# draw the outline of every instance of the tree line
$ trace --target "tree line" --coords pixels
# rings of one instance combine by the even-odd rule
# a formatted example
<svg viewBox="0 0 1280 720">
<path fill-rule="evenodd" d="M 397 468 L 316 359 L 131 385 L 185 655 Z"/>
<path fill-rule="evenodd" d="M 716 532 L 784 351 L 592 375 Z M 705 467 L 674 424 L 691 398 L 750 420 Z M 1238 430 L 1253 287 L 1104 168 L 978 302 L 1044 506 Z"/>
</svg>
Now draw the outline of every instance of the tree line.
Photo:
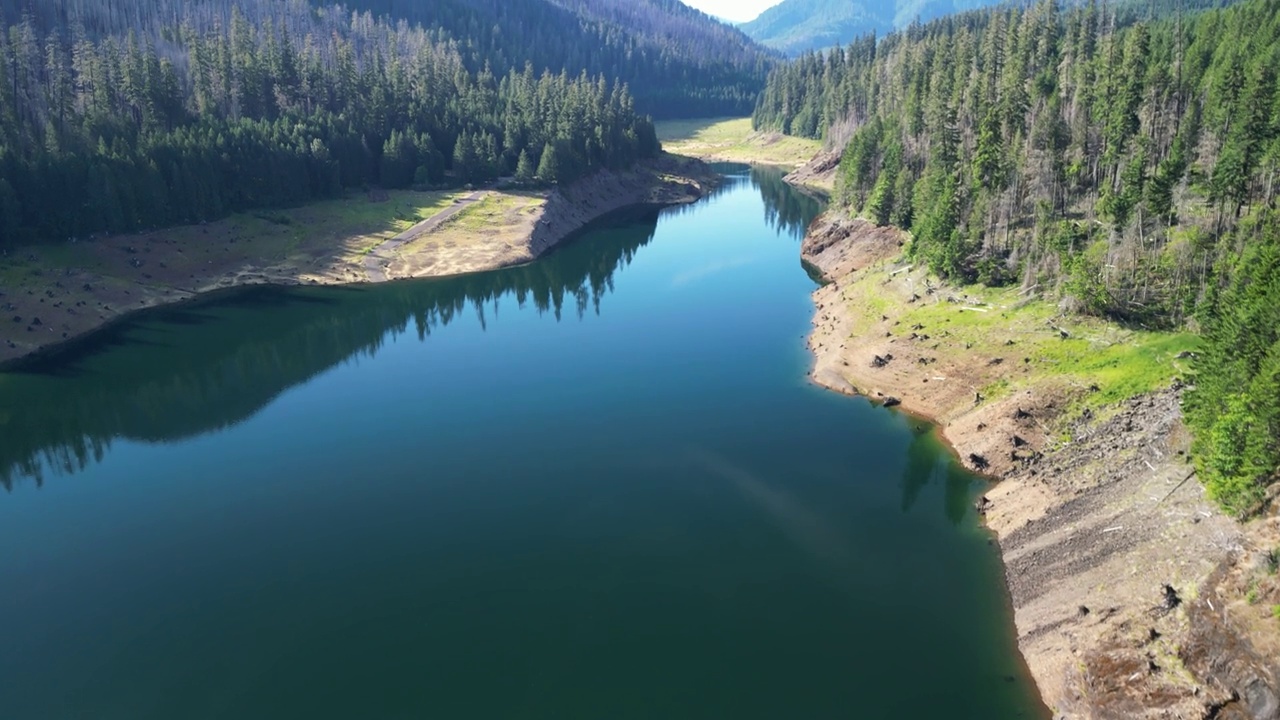
<svg viewBox="0 0 1280 720">
<path fill-rule="evenodd" d="M 1026 7 L 1005 7 L 960 14 L 878 39 L 871 35 L 834 51 L 806 55 L 772 73 L 753 116 L 756 127 L 827 139 L 841 149 L 836 202 L 847 211 L 911 231 L 910 255 L 944 277 L 960 282 L 1021 285 L 1085 312 L 1151 328 L 1201 324 L 1207 343 L 1186 417 L 1197 434 L 1198 469 L 1215 497 L 1237 511 L 1253 506 L 1280 464 L 1280 345 L 1276 345 L 1280 294 L 1275 256 L 1280 224 L 1276 211 L 1280 158 L 1280 0 L 1256 0 L 1198 13 L 1169 12 L 1154 18 L 1089 2 L 1064 9 L 1052 0 Z"/>
<path fill-rule="evenodd" d="M 419 26 L 386 21 L 339 7 L 318 10 L 300 1 L 240 0 L 234 3 L 182 5 L 122 35 L 95 36 L 81 25 L 41 27 L 31 16 L 0 31 L 0 247 L 206 220 L 231 212 L 334 196 L 346 188 L 374 185 L 386 187 L 481 181 L 518 172 L 525 181 L 566 182 L 599 168 L 620 168 L 661 151 L 651 121 L 637 112 L 628 88 L 596 76 L 536 73 L 531 64 L 498 77 L 488 69 L 469 71 L 456 45 Z"/>
<path fill-rule="evenodd" d="M 778 58 L 737 30 L 673 0 L 347 0 L 344 8 L 334 8 L 332 0 L 309 0 L 316 12 L 352 11 L 395 24 L 402 22 L 426 28 L 438 42 L 453 44 L 471 72 L 480 72 L 487 66 L 499 77 L 532 63 L 536 72 L 601 75 L 629 86 L 641 112 L 658 117 L 694 117 L 749 114 L 768 72 Z M 227 0 L 5 0 L 0 11 L 14 25 L 26 14 L 43 28 L 80 23 L 91 36 L 117 35 L 165 24 L 184 14 L 226 14 Z M 280 0 L 307 6 L 308 0 Z"/>
</svg>

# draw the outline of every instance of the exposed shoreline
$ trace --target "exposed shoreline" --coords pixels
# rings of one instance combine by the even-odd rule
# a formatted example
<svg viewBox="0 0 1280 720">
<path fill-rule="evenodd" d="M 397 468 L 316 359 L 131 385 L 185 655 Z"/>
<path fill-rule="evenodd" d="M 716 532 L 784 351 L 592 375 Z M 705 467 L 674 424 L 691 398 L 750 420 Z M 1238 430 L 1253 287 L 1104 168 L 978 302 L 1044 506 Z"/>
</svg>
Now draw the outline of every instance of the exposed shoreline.
<svg viewBox="0 0 1280 720">
<path fill-rule="evenodd" d="M 815 320 L 808 344 L 814 355 L 813 382 L 832 390 L 890 404 L 933 423 L 965 465 L 998 481 L 978 507 L 1000 544 L 1022 654 L 1054 718 L 1280 718 L 1277 685 L 1280 628 L 1258 630 L 1252 623 L 1262 611 L 1241 600 L 1250 565 L 1280 537 L 1280 519 L 1262 520 L 1243 528 L 1208 501 L 1187 460 L 1189 437 L 1181 421 L 1180 386 L 1149 392 L 1073 419 L 1067 409 L 1086 392 L 1074 379 L 1031 370 L 1043 361 L 1026 333 L 1054 333 L 1054 327 L 1013 327 L 1019 308 L 985 306 L 958 289 L 937 285 L 926 273 L 900 262 L 905 236 L 896 229 L 827 216 L 815 222 L 804 241 L 801 257 L 829 283 L 815 292 Z M 1001 313 L 1012 324 L 979 343 L 958 333 L 962 312 Z M 939 324 L 900 324 L 928 305 Z M 988 400 L 981 392 L 1013 377 L 1008 393 Z M 1173 608 L 1165 589 L 1167 585 L 1178 599 Z"/>
<path fill-rule="evenodd" d="M 818 141 L 787 136 L 774 132 L 755 132 L 750 118 L 718 118 L 687 121 L 669 121 L 658 124 L 659 136 L 667 150 L 675 154 L 698 158 L 708 162 L 722 162 L 772 166 L 794 171 L 807 166 L 815 154 L 820 154 L 823 145 Z"/>
<path fill-rule="evenodd" d="M 236 253 L 203 267 L 182 267 L 194 271 L 177 283 L 178 273 L 162 271 L 181 265 L 190 250 L 165 239 L 166 231 L 102 239 L 96 252 L 106 255 L 116 250 L 123 261 L 111 267 L 88 255 L 85 262 L 54 268 L 29 268 L 20 285 L 5 287 L 0 302 L 6 311 L 0 327 L 0 369 L 22 367 L 71 350 L 143 312 L 214 301 L 228 292 L 253 286 L 358 285 L 396 280 L 454 276 L 525 264 L 545 255 L 597 219 L 627 207 L 689 204 L 703 198 L 721 179 L 702 161 L 666 155 L 624 172 L 600 171 L 569 186 L 534 193 L 473 192 L 405 231 L 356 253 L 339 246 L 311 256 L 273 263 L 253 255 L 253 246 L 242 242 Z M 471 221 L 463 213 L 483 211 L 487 200 L 494 210 Z"/>
</svg>

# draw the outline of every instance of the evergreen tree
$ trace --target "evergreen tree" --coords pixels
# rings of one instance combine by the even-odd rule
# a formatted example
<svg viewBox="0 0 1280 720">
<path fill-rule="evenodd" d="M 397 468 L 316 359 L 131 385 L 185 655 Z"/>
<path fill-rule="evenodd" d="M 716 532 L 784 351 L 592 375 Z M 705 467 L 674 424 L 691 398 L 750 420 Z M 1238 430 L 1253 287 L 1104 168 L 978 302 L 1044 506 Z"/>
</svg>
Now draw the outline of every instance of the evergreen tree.
<svg viewBox="0 0 1280 720">
<path fill-rule="evenodd" d="M 560 153 L 555 143 L 548 143 L 544 147 L 537 170 L 536 177 L 543 182 L 554 183 L 561 181 L 562 171 L 561 163 L 559 157 Z"/>
<path fill-rule="evenodd" d="M 527 184 L 531 183 L 535 180 L 536 170 L 532 160 L 527 149 L 522 149 L 518 159 L 515 177 L 516 181 L 522 184 Z"/>
</svg>

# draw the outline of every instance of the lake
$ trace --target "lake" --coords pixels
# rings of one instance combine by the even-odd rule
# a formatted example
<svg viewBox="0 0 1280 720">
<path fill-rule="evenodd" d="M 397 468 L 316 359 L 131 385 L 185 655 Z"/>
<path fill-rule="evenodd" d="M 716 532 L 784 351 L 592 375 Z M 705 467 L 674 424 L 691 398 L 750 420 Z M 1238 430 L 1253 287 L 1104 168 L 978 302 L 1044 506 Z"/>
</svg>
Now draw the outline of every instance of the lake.
<svg viewBox="0 0 1280 720">
<path fill-rule="evenodd" d="M 616 214 L 531 266 L 461 277 L 348 288 L 258 289 L 141 316 L 45 362 L 0 375 L 0 714 L 6 720 L 230 718 L 796 718 L 1039 718 L 1046 714 L 1019 656 L 998 553 L 972 506 L 987 485 L 957 465 L 932 429 L 904 415 L 819 389 L 806 380 L 814 282 L 801 265 L 798 243 L 821 203 L 785 185 L 775 171 L 730 168 L 726 186 L 693 207 Z"/>
</svg>

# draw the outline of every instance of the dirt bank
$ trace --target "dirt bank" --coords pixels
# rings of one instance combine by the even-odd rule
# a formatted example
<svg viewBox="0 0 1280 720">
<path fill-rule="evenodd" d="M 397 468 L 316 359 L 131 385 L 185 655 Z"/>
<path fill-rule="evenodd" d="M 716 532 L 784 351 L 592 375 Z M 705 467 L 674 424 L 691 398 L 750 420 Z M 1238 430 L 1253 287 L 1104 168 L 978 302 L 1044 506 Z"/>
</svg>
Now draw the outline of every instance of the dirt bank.
<svg viewBox="0 0 1280 720">
<path fill-rule="evenodd" d="M 828 150 L 824 150 L 789 174 L 785 178 L 788 182 L 801 187 L 817 188 L 829 195 L 834 192 L 836 175 L 841 157 L 839 152 Z"/>
<path fill-rule="evenodd" d="M 378 193 L 294 209 L 237 216 L 213 223 L 22 250 L 0 260 L 0 364 L 29 357 L 83 336 L 134 311 L 187 300 L 214 291 L 251 284 L 343 284 L 463 274 L 526 263 L 542 255 L 594 219 L 627 206 L 680 204 L 696 201 L 718 182 L 719 176 L 699 161 L 665 155 L 626 172 L 599 172 L 575 184 L 550 191 L 506 191 L 494 189 L 453 193 Z"/>
<path fill-rule="evenodd" d="M 1207 500 L 1187 461 L 1189 439 L 1180 415 L 1181 341 L 1059 315 L 1055 308 L 1008 293 L 992 294 L 947 287 L 902 260 L 903 233 L 857 220 L 826 217 L 813 224 L 801 252 L 831 283 L 815 292 L 816 312 L 811 342 L 814 381 L 839 392 L 864 394 L 934 420 L 966 465 L 1000 480 L 979 504 L 1004 553 L 1020 647 L 1048 706 L 1061 718 L 1279 718 L 1280 620 L 1271 617 L 1271 604 L 1280 602 L 1280 583 L 1265 559 L 1280 543 L 1276 519 L 1241 527 Z M 1088 356 L 1111 357 L 1115 362 L 1089 363 Z"/>
</svg>

